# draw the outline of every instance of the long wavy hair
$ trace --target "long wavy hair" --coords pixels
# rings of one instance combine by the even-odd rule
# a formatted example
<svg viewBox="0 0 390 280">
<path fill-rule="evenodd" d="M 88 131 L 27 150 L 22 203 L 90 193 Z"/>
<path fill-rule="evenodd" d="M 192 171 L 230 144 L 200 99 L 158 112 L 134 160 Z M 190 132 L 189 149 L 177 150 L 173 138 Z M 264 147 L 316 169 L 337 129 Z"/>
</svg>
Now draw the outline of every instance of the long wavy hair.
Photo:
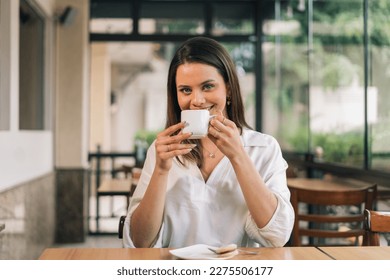
<svg viewBox="0 0 390 280">
<path fill-rule="evenodd" d="M 166 128 L 180 122 L 181 114 L 181 109 L 179 105 L 177 96 L 176 77 L 177 70 L 180 65 L 187 63 L 202 63 L 216 68 L 223 78 L 228 91 L 229 101 L 230 105 L 226 104 L 226 110 L 228 118 L 235 123 L 241 132 L 244 127 L 250 128 L 245 119 L 244 109 L 239 82 L 234 63 L 226 49 L 216 41 L 212 39 L 204 37 L 194 37 L 184 42 L 177 50 L 172 60 L 169 68 L 167 86 L 167 115 Z M 189 143 L 195 143 L 198 145 L 190 153 L 184 156 L 184 159 L 195 162 L 200 167 L 202 167 L 203 159 L 202 147 L 199 140 L 188 140 Z"/>
</svg>

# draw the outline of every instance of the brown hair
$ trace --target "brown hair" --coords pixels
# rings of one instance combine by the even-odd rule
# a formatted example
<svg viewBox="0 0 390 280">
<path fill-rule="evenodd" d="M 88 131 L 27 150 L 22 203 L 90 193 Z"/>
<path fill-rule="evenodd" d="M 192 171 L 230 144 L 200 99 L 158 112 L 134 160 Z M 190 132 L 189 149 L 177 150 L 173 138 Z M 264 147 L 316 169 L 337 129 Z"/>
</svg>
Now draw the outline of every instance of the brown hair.
<svg viewBox="0 0 390 280">
<path fill-rule="evenodd" d="M 226 105 L 227 117 L 234 122 L 241 132 L 244 127 L 250 128 L 245 119 L 244 109 L 239 82 L 236 71 L 235 65 L 226 49 L 216 41 L 212 39 L 204 37 L 195 37 L 184 42 L 177 50 L 172 60 L 169 68 L 167 86 L 167 115 L 166 128 L 180 122 L 181 109 L 178 102 L 176 86 L 176 73 L 179 66 L 185 63 L 203 63 L 215 67 L 223 78 L 228 91 L 227 96 L 229 97 L 230 105 Z M 200 168 L 203 161 L 201 145 L 196 145 L 198 146 L 183 158 L 196 162 Z M 199 140 L 192 140 L 191 143 L 199 143 Z"/>
</svg>

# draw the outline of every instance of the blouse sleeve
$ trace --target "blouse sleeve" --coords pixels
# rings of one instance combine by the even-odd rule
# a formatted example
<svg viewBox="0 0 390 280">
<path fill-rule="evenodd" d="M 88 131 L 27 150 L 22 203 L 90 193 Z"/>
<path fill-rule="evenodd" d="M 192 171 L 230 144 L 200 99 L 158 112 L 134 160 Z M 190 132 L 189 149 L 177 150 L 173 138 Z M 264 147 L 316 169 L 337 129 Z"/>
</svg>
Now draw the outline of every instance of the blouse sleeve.
<svg viewBox="0 0 390 280">
<path fill-rule="evenodd" d="M 154 169 L 155 163 L 155 147 L 153 142 L 148 151 L 146 158 L 139 181 L 131 199 L 124 225 L 123 232 L 123 237 L 122 244 L 123 242 L 123 247 L 128 248 L 135 248 L 130 236 L 131 236 L 131 230 L 130 221 L 133 213 L 138 206 L 142 199 L 145 193 L 148 186 Z M 156 239 L 151 247 L 162 247 L 162 240 L 161 235 L 163 224 Z"/>
<path fill-rule="evenodd" d="M 258 228 L 251 215 L 249 214 L 246 222 L 245 229 L 249 237 L 257 242 L 264 247 L 282 247 L 286 244 L 289 239 L 294 221 L 293 211 L 289 202 L 284 201 L 284 199 L 281 195 L 277 194 L 276 195 L 278 202 L 277 208 L 273 216 L 266 226 L 262 228 Z"/>
<path fill-rule="evenodd" d="M 286 174 L 287 164 L 282 155 L 279 145 L 275 139 L 271 137 L 271 143 L 266 147 L 267 151 L 265 154 L 263 149 L 260 153 L 268 155 L 266 160 L 261 161 L 263 166 L 261 174 L 266 185 L 275 195 L 277 199 L 277 208 L 267 225 L 262 228 L 258 228 L 251 215 L 248 214 L 245 226 L 245 229 L 249 237 L 257 242 L 262 246 L 267 247 L 281 247 L 285 245 L 289 239 L 294 222 L 294 211 L 290 202 L 290 193 L 287 186 Z M 265 168 L 264 165 L 265 161 L 267 163 Z"/>
</svg>

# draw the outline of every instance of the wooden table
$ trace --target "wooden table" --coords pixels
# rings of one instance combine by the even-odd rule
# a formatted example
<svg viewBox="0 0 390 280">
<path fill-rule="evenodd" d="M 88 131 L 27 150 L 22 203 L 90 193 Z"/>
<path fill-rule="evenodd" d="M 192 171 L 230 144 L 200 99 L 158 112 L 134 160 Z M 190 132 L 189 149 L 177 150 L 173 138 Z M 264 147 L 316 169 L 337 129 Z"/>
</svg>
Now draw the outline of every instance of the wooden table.
<svg viewBox="0 0 390 280">
<path fill-rule="evenodd" d="M 338 178 L 326 179 L 304 178 L 287 178 L 287 185 L 294 188 L 314 190 L 327 191 L 337 192 L 338 191 L 352 190 L 361 189 L 365 189 L 373 185 L 369 183 L 351 179 L 344 179 Z"/>
<path fill-rule="evenodd" d="M 363 189 L 372 186 L 376 184 L 349 178 L 345 178 L 333 176 L 328 176 L 323 179 L 309 178 L 288 178 L 287 181 L 288 186 L 303 189 L 313 189 L 334 191 L 354 189 Z M 386 200 L 390 199 L 390 188 L 382 186 L 377 186 L 376 201 Z"/>
<path fill-rule="evenodd" d="M 319 247 L 318 249 L 329 255 L 332 259 L 339 260 L 390 260 L 390 247 L 386 246 L 381 246 L 369 247 L 363 246 L 361 247 Z"/>
<path fill-rule="evenodd" d="M 127 201 L 127 209 L 129 205 L 130 196 L 131 197 L 135 189 L 139 179 L 126 178 L 122 179 L 114 178 L 112 179 L 107 179 L 103 181 L 97 190 L 96 205 L 96 233 L 100 233 L 99 229 L 100 209 L 100 196 L 122 196 L 126 197 Z"/>
<path fill-rule="evenodd" d="M 141 248 L 137 249 L 119 248 L 49 248 L 43 252 L 39 259 L 42 260 L 176 260 L 177 258 L 169 253 L 170 248 Z M 246 248 L 246 250 L 257 251 L 258 255 L 240 254 L 230 259 L 235 260 L 331 260 L 332 258 L 323 252 L 314 247 L 284 247 L 282 248 Z"/>
<path fill-rule="evenodd" d="M 132 180 L 130 179 L 107 179 L 102 182 L 98 189 L 98 193 L 101 195 L 129 195 L 131 188 L 132 184 Z"/>
</svg>

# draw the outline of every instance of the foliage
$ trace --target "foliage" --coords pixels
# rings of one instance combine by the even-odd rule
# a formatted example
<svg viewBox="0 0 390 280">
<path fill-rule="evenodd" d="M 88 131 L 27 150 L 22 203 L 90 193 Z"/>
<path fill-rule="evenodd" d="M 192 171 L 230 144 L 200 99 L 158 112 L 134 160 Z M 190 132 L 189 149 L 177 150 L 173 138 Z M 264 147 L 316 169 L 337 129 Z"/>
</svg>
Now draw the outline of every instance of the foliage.
<svg viewBox="0 0 390 280">
<path fill-rule="evenodd" d="M 306 127 L 302 126 L 299 126 L 294 132 L 290 132 L 288 136 L 286 136 L 286 138 L 288 142 L 291 147 L 290 148 L 291 150 L 296 151 L 306 152 L 308 149 L 308 131 Z"/>
<path fill-rule="evenodd" d="M 313 147 L 321 147 L 323 150 L 323 161 L 341 163 L 352 165 L 361 165 L 363 160 L 364 148 L 363 136 L 361 132 L 348 132 L 346 133 L 334 134 L 326 133 L 311 133 L 312 139 Z M 307 144 L 307 129 L 301 128 L 293 135 L 289 138 L 289 142 L 292 146 L 292 150 L 303 151 L 308 150 Z"/>
<path fill-rule="evenodd" d="M 156 138 L 158 133 L 159 132 L 154 131 L 144 130 L 140 130 L 136 132 L 135 136 L 135 140 L 138 140 L 145 141 L 149 147 Z"/>
<path fill-rule="evenodd" d="M 336 89 L 340 87 L 348 86 L 352 83 L 354 78 L 361 76 L 361 66 L 353 63 L 350 58 L 349 58 L 344 55 L 339 53 L 323 52 L 322 54 L 318 55 L 323 63 L 323 67 L 321 67 L 321 71 L 318 71 L 320 77 L 319 78 L 323 87 L 326 88 Z"/>
<path fill-rule="evenodd" d="M 375 1 L 369 1 L 369 21 L 368 25 L 371 43 L 380 46 L 384 45 L 389 46 L 390 44 L 390 1 L 386 0 L 377 0 Z"/>
<path fill-rule="evenodd" d="M 359 132 L 349 132 L 347 133 L 334 134 L 330 134 L 318 133 L 312 134 L 313 140 L 313 146 L 318 146 L 323 148 L 324 154 L 324 161 L 329 162 L 350 163 L 352 164 L 356 162 L 362 164 L 362 156 L 364 153 L 364 148 L 363 135 Z"/>
<path fill-rule="evenodd" d="M 283 20 L 294 20 L 300 23 L 301 31 L 293 34 L 274 36 L 266 35 L 266 40 L 269 44 L 264 56 L 266 76 L 267 98 L 271 98 L 277 112 L 279 121 L 278 136 L 286 142 L 288 148 L 297 151 L 307 151 L 317 146 L 321 146 L 324 151 L 324 160 L 328 162 L 337 162 L 352 165 L 361 165 L 363 161 L 364 150 L 363 131 L 356 132 L 352 130 L 346 133 L 339 133 L 332 131 L 325 133 L 317 133 L 313 131 L 309 131 L 308 124 L 302 122 L 302 118 L 310 118 L 302 106 L 306 105 L 308 101 L 300 100 L 301 95 L 308 84 L 331 90 L 350 86 L 357 80 L 362 85 L 364 78 L 364 0 L 339 1 L 319 0 L 313 2 L 312 43 L 309 47 L 308 30 L 309 26 L 307 0 L 305 10 L 299 12 L 296 8 L 298 1 L 292 1 L 294 10 L 288 19 L 282 15 Z M 376 87 L 380 90 L 386 83 L 379 84 L 378 80 L 384 81 L 390 71 L 388 64 L 390 53 L 390 0 L 385 0 L 368 1 L 368 23 L 367 27 L 369 44 L 370 59 L 380 57 L 384 58 L 378 63 L 383 64 L 383 77 L 376 75 Z M 388 102 L 383 98 L 378 104 L 379 113 L 383 116 L 383 112 L 388 109 Z M 309 134 L 312 145 L 309 147 Z"/>
</svg>

